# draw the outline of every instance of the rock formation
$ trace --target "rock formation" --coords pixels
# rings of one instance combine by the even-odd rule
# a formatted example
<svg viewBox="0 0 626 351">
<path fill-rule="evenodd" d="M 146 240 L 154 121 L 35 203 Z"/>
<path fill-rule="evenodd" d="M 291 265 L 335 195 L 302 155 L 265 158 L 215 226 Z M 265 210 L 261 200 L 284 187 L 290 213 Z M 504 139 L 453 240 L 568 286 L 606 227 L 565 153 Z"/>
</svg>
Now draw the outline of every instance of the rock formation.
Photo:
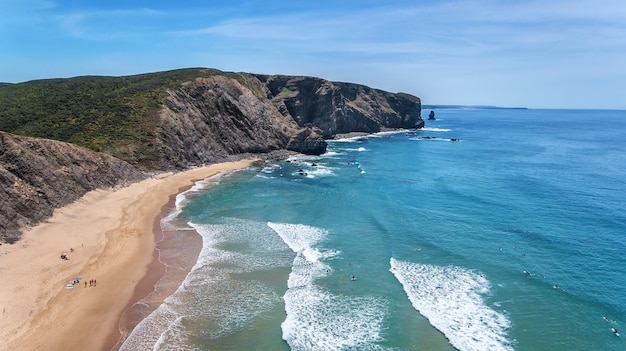
<svg viewBox="0 0 626 351">
<path fill-rule="evenodd" d="M 323 154 L 327 148 L 325 140 L 342 133 L 357 132 L 375 133 L 387 128 L 420 128 L 425 124 L 420 116 L 421 106 L 419 98 L 406 94 L 394 94 L 355 84 L 330 82 L 319 78 L 307 77 L 270 76 L 241 73 L 234 77 L 221 75 L 199 78 L 167 91 L 162 109 L 158 112 L 159 118 L 155 147 L 143 153 L 144 158 L 135 161 L 151 169 L 180 169 L 194 165 L 215 162 L 231 155 L 245 153 L 260 153 L 286 149 L 306 154 Z"/>
<path fill-rule="evenodd" d="M 296 122 L 299 127 L 312 125 L 320 129 L 324 138 L 329 139 L 338 134 L 353 132 L 362 132 L 373 133 L 378 132 L 385 128 L 422 128 L 424 123 L 420 116 L 421 110 L 421 103 L 420 99 L 411 95 L 401 93 L 395 94 L 357 84 L 334 82 L 312 77 L 303 77 L 255 75 L 258 79 L 264 83 L 269 92 L 268 96 L 281 114 Z"/>
<path fill-rule="evenodd" d="M 89 191 L 99 188 L 111 187 L 143 179 L 146 175 L 126 162 L 104 154 L 98 153 L 67 143 L 43 139 L 16 136 L 0 131 L 0 241 L 13 242 L 19 239 L 20 228 L 37 223 L 51 216 L 54 209 L 68 204 L 76 200 Z"/>
<path fill-rule="evenodd" d="M 133 182 L 146 177 L 146 172 L 184 169 L 194 166 L 213 163 L 252 154 L 261 154 L 285 150 L 317 155 L 326 152 L 326 140 L 338 134 L 354 132 L 372 133 L 388 129 L 423 127 L 420 99 L 408 94 L 387 92 L 356 84 L 332 82 L 318 78 L 221 72 L 207 69 L 190 69 L 125 77 L 80 77 L 63 80 L 38 81 L 0 86 L 0 127 L 6 132 L 0 132 L 0 241 L 13 242 L 19 238 L 20 227 L 38 223 L 51 215 L 53 210 L 74 201 L 90 190 Z M 64 142 L 48 140 L 40 137 L 56 138 L 63 141 L 80 141 L 92 150 Z M 8 133 L 22 133 L 33 137 L 23 137 Z M 59 93 L 60 88 L 74 90 Z M 71 99 L 84 99 L 73 103 Z M 84 106 L 91 102 L 95 107 Z"/>
</svg>

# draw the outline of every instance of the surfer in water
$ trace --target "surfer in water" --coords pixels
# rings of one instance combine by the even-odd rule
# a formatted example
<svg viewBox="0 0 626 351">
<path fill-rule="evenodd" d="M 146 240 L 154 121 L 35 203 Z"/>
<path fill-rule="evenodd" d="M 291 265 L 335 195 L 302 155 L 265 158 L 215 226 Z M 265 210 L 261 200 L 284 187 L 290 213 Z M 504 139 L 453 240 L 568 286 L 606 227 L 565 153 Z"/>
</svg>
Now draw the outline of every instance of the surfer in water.
<svg viewBox="0 0 626 351">
<path fill-rule="evenodd" d="M 353 274 L 351 277 L 351 281 L 355 281 L 357 279 Z"/>
<path fill-rule="evenodd" d="M 611 328 L 612 332 L 617 336 L 619 336 L 619 333 L 617 329 L 615 328 Z"/>
</svg>

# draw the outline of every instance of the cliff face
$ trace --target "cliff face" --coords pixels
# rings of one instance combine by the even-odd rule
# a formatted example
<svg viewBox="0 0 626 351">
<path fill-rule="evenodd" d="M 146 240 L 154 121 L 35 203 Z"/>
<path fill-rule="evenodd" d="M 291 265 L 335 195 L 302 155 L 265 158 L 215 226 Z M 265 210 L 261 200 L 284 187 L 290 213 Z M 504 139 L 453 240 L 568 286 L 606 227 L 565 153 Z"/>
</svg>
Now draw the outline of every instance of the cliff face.
<svg viewBox="0 0 626 351">
<path fill-rule="evenodd" d="M 406 94 L 394 94 L 360 85 L 345 83 L 336 83 L 312 77 L 267 76 L 241 73 L 237 77 L 217 76 L 198 78 L 175 89 L 168 90 L 164 100 L 164 107 L 159 112 L 159 128 L 155 152 L 151 158 L 158 159 L 156 168 L 183 168 L 192 165 L 218 161 L 230 155 L 245 153 L 260 153 L 283 149 L 309 154 L 320 154 L 326 151 L 326 140 L 340 133 L 357 132 L 378 132 L 385 128 L 420 128 L 425 124 L 420 116 L 421 106 L 419 98 Z"/>
<path fill-rule="evenodd" d="M 22 137 L 0 131 L 0 241 L 14 242 L 19 236 L 19 227 L 33 225 L 49 217 L 54 209 L 70 203 L 92 189 L 114 186 L 146 177 L 142 171 L 175 170 L 237 158 L 245 155 L 287 150 L 308 154 L 320 154 L 326 151 L 326 140 L 340 133 L 357 132 L 373 133 L 389 128 L 419 128 L 423 126 L 420 98 L 405 94 L 395 94 L 355 84 L 332 82 L 318 78 L 229 73 L 205 69 L 182 70 L 125 77 L 80 77 L 64 80 L 36 81 L 0 87 L 0 128 L 10 132 L 76 142 L 98 152 L 67 143 L 45 139 Z"/>
<path fill-rule="evenodd" d="M 89 191 L 94 189 L 114 186 L 143 179 L 146 175 L 126 162 L 107 155 L 96 153 L 67 143 L 50 140 L 15 136 L 0 131 L 0 241 L 13 242 L 19 239 L 21 227 L 37 223 L 51 216 L 54 209 L 68 204 L 76 200 Z"/>
<path fill-rule="evenodd" d="M 220 76 L 206 78 L 199 78 L 194 81 L 186 83 L 176 90 L 168 90 L 164 100 L 164 106 L 159 112 L 159 125 L 157 137 L 159 164 L 158 168 L 183 168 L 195 165 L 215 162 L 226 158 L 231 155 L 247 153 L 263 153 L 285 148 L 292 134 L 295 134 L 296 126 L 286 118 L 277 113 L 273 106 L 255 96 L 251 88 L 262 89 L 260 85 L 250 86 L 253 82 L 246 86 L 236 79 Z"/>
<path fill-rule="evenodd" d="M 337 134 L 353 132 L 364 132 L 371 133 L 378 132 L 385 128 L 420 128 L 424 126 L 424 122 L 421 118 L 421 102 L 419 98 L 408 94 L 395 94 L 357 84 L 334 82 L 312 77 L 300 77 L 255 75 L 266 85 L 268 92 L 268 96 L 281 114 L 293 120 L 301 127 L 311 125 L 319 128 L 322 132 L 322 136 L 327 139 L 332 138 Z"/>
</svg>

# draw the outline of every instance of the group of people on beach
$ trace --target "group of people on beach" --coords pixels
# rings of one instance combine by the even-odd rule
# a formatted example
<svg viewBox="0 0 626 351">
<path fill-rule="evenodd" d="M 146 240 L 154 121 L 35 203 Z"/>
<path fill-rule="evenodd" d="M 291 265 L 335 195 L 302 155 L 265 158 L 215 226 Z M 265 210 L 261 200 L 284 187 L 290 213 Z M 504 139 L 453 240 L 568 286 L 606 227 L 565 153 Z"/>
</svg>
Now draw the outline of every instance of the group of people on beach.
<svg viewBox="0 0 626 351">
<path fill-rule="evenodd" d="M 95 287 L 96 285 L 96 279 L 93 279 L 89 280 L 89 286 L 92 287 L 92 286 Z M 87 281 L 85 281 L 85 289 L 87 286 Z"/>
<path fill-rule="evenodd" d="M 61 252 L 60 258 L 64 260 L 69 260 L 69 256 L 68 256 L 67 252 L 63 252 L 62 254 Z M 70 248 L 70 252 L 73 253 L 74 251 L 74 249 L 72 248 Z"/>
</svg>

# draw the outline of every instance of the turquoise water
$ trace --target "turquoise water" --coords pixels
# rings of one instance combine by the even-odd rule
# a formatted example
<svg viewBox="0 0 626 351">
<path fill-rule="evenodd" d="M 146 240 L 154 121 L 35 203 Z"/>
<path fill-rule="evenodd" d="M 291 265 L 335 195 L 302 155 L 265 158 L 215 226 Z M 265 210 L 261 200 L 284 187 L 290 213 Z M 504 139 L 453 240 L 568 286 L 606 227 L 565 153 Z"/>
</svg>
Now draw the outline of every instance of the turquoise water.
<svg viewBox="0 0 626 351">
<path fill-rule="evenodd" d="M 192 350 L 486 350 L 626 350 L 625 336 L 615 337 L 610 328 L 626 329 L 626 210 L 626 111 L 532 110 L 437 110 L 438 121 L 427 121 L 426 129 L 331 142 L 327 155 L 271 162 L 219 179 L 209 191 L 200 184 L 177 199 L 180 212 L 163 225 L 191 226 L 202 236 L 204 247 L 195 266 L 179 290 L 136 328 L 121 349 Z"/>
</svg>

